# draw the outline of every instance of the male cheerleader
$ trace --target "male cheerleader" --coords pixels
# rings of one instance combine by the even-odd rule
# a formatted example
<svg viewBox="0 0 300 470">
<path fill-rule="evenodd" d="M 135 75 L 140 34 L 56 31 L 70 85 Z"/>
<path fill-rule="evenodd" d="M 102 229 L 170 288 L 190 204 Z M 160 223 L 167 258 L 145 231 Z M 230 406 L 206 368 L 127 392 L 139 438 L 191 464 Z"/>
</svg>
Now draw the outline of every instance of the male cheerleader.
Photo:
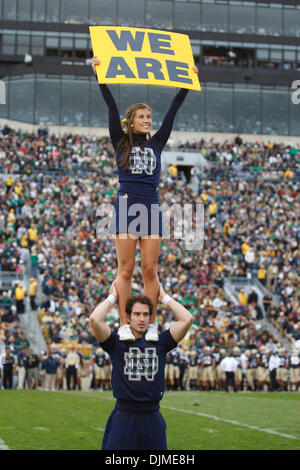
<svg viewBox="0 0 300 470">
<path fill-rule="evenodd" d="M 168 306 L 174 314 L 176 320 L 168 329 L 159 334 L 159 340 L 155 343 L 147 341 L 145 337 L 153 309 L 153 305 L 149 298 L 143 295 L 138 295 L 130 297 L 126 305 L 126 312 L 131 330 L 135 338 L 133 343 L 120 341 L 118 334 L 112 331 L 105 320 L 112 304 L 118 301 L 118 294 L 114 282 L 111 287 L 109 297 L 98 305 L 91 315 L 90 320 L 91 330 L 103 349 L 110 355 L 112 366 L 112 384 L 113 394 L 117 401 L 106 425 L 102 446 L 103 450 L 167 450 L 166 431 L 166 424 L 159 410 L 159 402 L 162 398 L 164 393 L 164 376 L 167 353 L 182 340 L 191 326 L 193 318 L 187 309 L 166 294 L 160 284 L 158 301 Z"/>
</svg>

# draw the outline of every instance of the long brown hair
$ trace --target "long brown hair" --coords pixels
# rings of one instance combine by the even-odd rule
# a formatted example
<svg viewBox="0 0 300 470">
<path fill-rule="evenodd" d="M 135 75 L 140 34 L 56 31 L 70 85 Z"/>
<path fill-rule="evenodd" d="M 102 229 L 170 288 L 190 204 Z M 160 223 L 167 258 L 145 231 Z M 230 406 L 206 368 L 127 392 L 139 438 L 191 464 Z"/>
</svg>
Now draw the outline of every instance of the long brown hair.
<svg viewBox="0 0 300 470">
<path fill-rule="evenodd" d="M 121 165 L 124 171 L 128 170 L 130 165 L 130 161 L 129 157 L 134 144 L 133 129 L 133 121 L 135 113 L 139 109 L 148 109 L 152 114 L 152 109 L 148 105 L 144 103 L 137 103 L 130 106 L 126 111 L 124 121 L 125 128 L 125 132 L 118 145 L 118 149 L 122 152 Z M 151 136 L 149 132 L 146 135 L 146 139 L 145 143 L 150 140 Z"/>
</svg>

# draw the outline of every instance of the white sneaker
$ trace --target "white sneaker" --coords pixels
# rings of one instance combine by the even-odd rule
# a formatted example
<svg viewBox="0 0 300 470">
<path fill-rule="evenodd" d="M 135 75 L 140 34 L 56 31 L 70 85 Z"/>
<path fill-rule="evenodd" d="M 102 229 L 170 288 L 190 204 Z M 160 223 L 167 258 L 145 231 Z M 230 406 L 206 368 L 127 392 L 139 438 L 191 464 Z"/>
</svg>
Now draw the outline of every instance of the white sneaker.
<svg viewBox="0 0 300 470">
<path fill-rule="evenodd" d="M 118 333 L 120 341 L 135 341 L 135 338 L 133 334 L 129 325 L 123 325 L 118 329 Z"/>
<path fill-rule="evenodd" d="M 156 324 L 149 324 L 148 327 L 147 334 L 146 332 L 145 339 L 148 341 L 157 342 L 159 338 L 158 337 L 158 332 Z"/>
</svg>

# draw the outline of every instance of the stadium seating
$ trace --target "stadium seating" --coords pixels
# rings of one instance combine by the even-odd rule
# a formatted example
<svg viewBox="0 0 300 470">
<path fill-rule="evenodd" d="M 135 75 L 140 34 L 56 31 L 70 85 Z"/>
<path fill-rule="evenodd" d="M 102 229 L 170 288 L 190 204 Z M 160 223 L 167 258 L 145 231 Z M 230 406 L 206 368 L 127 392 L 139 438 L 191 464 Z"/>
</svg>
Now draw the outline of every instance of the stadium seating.
<svg viewBox="0 0 300 470">
<path fill-rule="evenodd" d="M 211 165 L 210 170 L 202 168 L 199 175 L 199 194 L 195 196 L 188 185 L 179 178 L 163 175 L 161 182 L 161 199 L 170 205 L 176 203 L 205 202 L 205 235 L 204 248 L 201 252 L 186 250 L 182 240 L 163 240 L 159 261 L 159 276 L 167 291 L 191 310 L 195 318 L 192 332 L 186 347 L 221 346 L 228 347 L 233 336 L 236 345 L 251 348 L 256 343 L 266 344 L 273 335 L 257 320 L 257 312 L 251 304 L 237 306 L 225 297 L 223 289 L 224 278 L 256 276 L 262 265 L 266 267 L 266 279 L 262 281 L 278 300 L 277 304 L 273 302 L 268 310 L 268 316 L 276 327 L 292 342 L 300 339 L 299 302 L 298 286 L 299 282 L 299 229 L 295 218 L 299 204 L 299 150 L 286 145 L 234 142 L 217 143 L 203 141 L 180 142 L 179 147 L 198 149 Z M 0 182 L 1 205 L 0 224 L 0 245 L 2 270 L 39 276 L 43 297 L 39 306 L 39 320 L 48 346 L 54 344 L 67 350 L 74 344 L 84 354 L 91 354 L 97 345 L 89 330 L 88 317 L 97 303 L 107 296 L 110 285 L 116 274 L 117 268 L 113 240 L 97 238 L 97 210 L 102 202 L 112 202 L 118 186 L 111 143 L 108 138 L 91 138 L 69 135 L 57 136 L 46 133 L 42 136 L 6 128 L 1 129 L 0 142 L 0 170 L 5 175 Z M 157 317 L 159 328 L 164 329 L 172 319 L 168 312 L 159 309 Z M 37 228 L 37 236 L 33 243 L 29 243 L 29 230 L 32 225 Z M 138 266 L 134 278 L 135 291 L 140 290 L 140 271 Z M 9 311 L 13 299 L 2 297 L 0 303 Z M 250 247 L 254 252 L 254 262 L 247 263 L 245 256 Z M 210 216 L 208 206 L 214 200 L 216 205 L 216 213 Z M 13 175 L 12 187 L 6 184 L 9 174 Z M 116 316 L 111 316 L 111 324 L 115 324 Z"/>
</svg>

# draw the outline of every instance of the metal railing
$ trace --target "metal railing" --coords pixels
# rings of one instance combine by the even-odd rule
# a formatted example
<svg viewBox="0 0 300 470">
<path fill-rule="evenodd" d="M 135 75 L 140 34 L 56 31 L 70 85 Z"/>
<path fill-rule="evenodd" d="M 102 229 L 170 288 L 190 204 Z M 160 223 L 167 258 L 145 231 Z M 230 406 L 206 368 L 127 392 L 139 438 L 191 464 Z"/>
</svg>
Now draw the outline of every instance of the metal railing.
<svg viewBox="0 0 300 470">
<path fill-rule="evenodd" d="M 0 283 L 13 283 L 24 280 L 24 274 L 11 271 L 0 271 Z"/>
</svg>

